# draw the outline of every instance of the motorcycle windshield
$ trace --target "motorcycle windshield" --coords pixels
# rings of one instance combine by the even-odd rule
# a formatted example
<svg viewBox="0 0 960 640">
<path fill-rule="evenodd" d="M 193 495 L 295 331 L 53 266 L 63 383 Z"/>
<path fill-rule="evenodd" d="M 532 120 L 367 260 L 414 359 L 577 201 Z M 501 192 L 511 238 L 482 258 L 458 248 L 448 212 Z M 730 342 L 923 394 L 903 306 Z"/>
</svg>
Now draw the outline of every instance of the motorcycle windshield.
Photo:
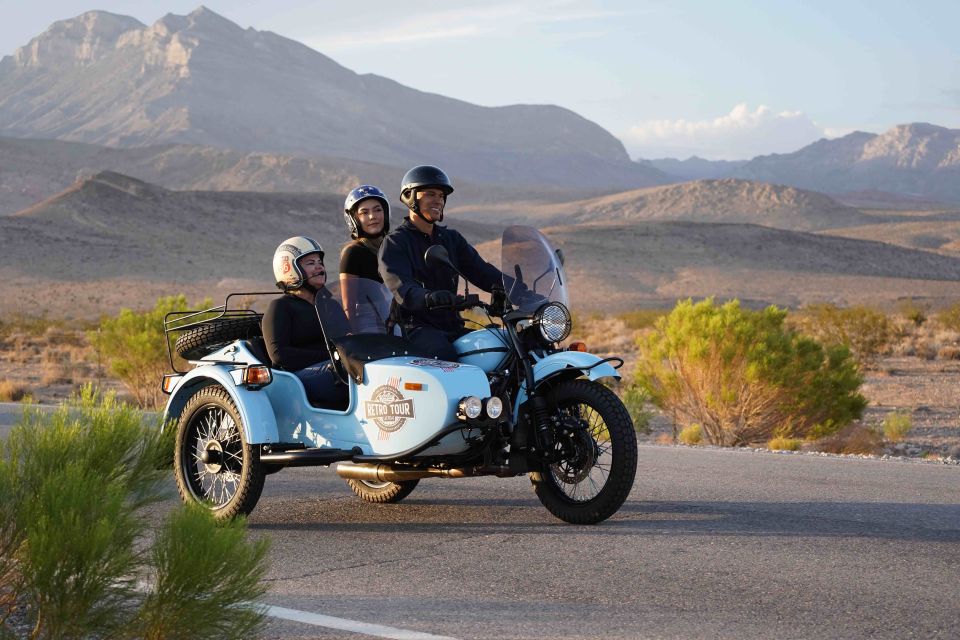
<svg viewBox="0 0 960 640">
<path fill-rule="evenodd" d="M 387 333 L 386 325 L 389 315 L 392 297 L 390 292 L 384 284 L 376 281 L 357 277 L 349 277 L 341 280 L 341 292 L 344 310 L 347 316 L 352 334 L 365 333 Z"/>
<path fill-rule="evenodd" d="M 502 238 L 501 261 L 505 291 L 510 302 L 523 313 L 532 313 L 547 301 L 559 302 L 569 308 L 567 281 L 557 253 L 543 234 L 531 227 L 518 225 L 509 227 L 505 230 Z"/>
</svg>

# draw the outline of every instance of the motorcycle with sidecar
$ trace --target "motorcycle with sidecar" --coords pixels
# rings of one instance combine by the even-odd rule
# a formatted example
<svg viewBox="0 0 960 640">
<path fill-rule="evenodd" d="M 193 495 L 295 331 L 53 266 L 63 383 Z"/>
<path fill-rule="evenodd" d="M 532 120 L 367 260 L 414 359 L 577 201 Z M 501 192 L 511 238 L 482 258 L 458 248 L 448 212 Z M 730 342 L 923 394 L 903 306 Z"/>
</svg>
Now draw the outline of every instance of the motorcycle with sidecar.
<svg viewBox="0 0 960 640">
<path fill-rule="evenodd" d="M 297 376 L 271 366 L 259 328 L 260 315 L 249 309 L 231 309 L 231 300 L 251 294 L 230 294 L 224 304 L 209 310 L 169 313 L 164 325 L 179 355 L 194 367 L 164 376 L 163 389 L 170 396 L 165 409 L 166 423 L 176 427 L 174 470 L 181 498 L 207 505 L 220 520 L 253 511 L 268 476 L 286 467 L 336 465 L 336 471 L 362 500 L 379 503 L 397 502 L 408 496 L 422 479 L 528 475 L 539 500 L 553 515 L 569 523 L 592 524 L 608 518 L 622 506 L 633 485 L 637 461 L 637 443 L 631 417 L 616 394 L 599 381 L 617 378 L 621 358 L 601 358 L 587 352 L 581 342 L 562 348 L 572 329 L 563 257 L 538 230 L 523 225 L 506 228 L 500 245 L 504 287 L 486 304 L 466 289 L 456 297 L 458 310 L 473 309 L 477 328 L 456 339 L 457 363 L 435 359 L 389 329 L 390 294 L 381 283 L 355 278 L 347 280 L 351 332 L 344 336 L 324 335 L 336 370 L 350 391 L 347 406 L 312 406 Z M 442 247 L 433 246 L 424 257 L 431 268 L 456 270 Z M 333 301 L 318 296 L 317 313 L 322 328 Z"/>
</svg>

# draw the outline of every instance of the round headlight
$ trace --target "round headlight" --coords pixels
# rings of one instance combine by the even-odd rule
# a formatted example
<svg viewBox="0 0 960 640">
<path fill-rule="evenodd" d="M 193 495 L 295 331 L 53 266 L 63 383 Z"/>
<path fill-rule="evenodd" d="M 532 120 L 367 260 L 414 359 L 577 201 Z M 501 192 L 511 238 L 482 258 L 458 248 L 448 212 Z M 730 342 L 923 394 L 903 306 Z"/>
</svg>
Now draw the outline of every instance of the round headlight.
<svg viewBox="0 0 960 640">
<path fill-rule="evenodd" d="M 498 397 L 494 396 L 487 399 L 485 406 L 488 417 L 493 419 L 497 418 L 502 414 L 503 406 L 502 400 Z"/>
<path fill-rule="evenodd" d="M 559 342 L 568 337 L 572 329 L 572 323 L 570 313 L 564 305 L 558 302 L 551 302 L 541 307 L 537 312 L 535 316 L 535 321 L 538 325 L 542 336 L 547 342 L 554 343 Z"/>
<path fill-rule="evenodd" d="M 472 396 L 468 396 L 460 400 L 458 407 L 459 413 L 463 416 L 470 419 L 475 419 L 480 416 L 483 408 L 482 402 L 478 397 Z"/>
</svg>

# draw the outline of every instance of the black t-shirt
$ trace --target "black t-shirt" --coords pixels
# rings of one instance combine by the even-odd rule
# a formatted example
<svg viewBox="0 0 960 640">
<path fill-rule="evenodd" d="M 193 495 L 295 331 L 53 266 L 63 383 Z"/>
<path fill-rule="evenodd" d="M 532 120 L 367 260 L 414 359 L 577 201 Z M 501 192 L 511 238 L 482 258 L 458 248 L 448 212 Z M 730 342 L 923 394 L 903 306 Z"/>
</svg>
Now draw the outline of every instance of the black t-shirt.
<svg viewBox="0 0 960 640">
<path fill-rule="evenodd" d="M 345 246 L 341 252 L 339 270 L 341 274 L 346 274 L 379 282 L 383 282 L 378 269 L 378 260 L 376 252 L 369 243 L 355 240 Z"/>
<path fill-rule="evenodd" d="M 326 346 L 315 306 L 295 295 L 284 295 L 271 301 L 261 321 L 264 339 L 269 355 L 274 366 L 289 371 L 297 371 L 331 358 Z M 328 338 L 332 339 L 346 334 L 349 330 L 349 325 L 338 302 L 333 299 L 324 287 L 317 295 Z"/>
</svg>

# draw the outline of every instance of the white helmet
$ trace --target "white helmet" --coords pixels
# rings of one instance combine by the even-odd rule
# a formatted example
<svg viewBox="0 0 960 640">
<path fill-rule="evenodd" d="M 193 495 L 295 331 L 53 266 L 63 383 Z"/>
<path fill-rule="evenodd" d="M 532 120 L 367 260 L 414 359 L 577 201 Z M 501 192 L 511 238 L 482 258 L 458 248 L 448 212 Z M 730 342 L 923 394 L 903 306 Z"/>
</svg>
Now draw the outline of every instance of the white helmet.
<svg viewBox="0 0 960 640">
<path fill-rule="evenodd" d="M 324 254 L 321 245 L 311 238 L 299 236 L 289 238 L 279 245 L 274 254 L 273 261 L 273 269 L 277 287 L 285 291 L 300 289 L 304 283 L 304 275 L 299 265 L 299 259 L 309 254 L 318 253 L 322 262 Z"/>
</svg>

